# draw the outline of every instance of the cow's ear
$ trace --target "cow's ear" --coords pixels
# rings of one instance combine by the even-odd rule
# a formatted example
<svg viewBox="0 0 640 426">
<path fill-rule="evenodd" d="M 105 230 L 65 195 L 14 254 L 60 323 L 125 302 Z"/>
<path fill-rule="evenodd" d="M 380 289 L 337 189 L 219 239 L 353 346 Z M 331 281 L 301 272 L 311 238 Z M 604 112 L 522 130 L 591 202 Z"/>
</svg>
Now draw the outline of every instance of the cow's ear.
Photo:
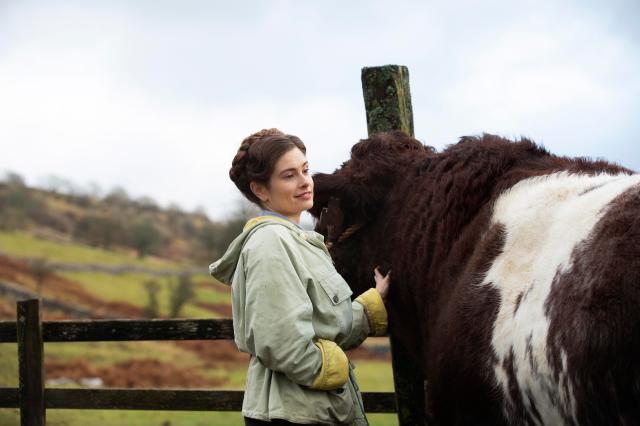
<svg viewBox="0 0 640 426">
<path fill-rule="evenodd" d="M 335 242 L 344 228 L 344 213 L 341 207 L 341 197 L 345 198 L 345 185 L 348 181 L 344 176 L 333 174 L 318 173 L 313 175 L 314 185 L 314 202 L 313 206 L 309 211 L 313 217 L 317 220 L 315 230 L 323 235 L 327 238 L 327 242 Z"/>
<path fill-rule="evenodd" d="M 323 208 L 328 207 L 330 199 L 335 198 L 339 199 L 344 197 L 346 194 L 346 186 L 348 186 L 348 180 L 346 176 L 337 174 L 317 173 L 313 175 L 314 187 L 314 205 L 309 211 L 314 218 L 319 219 Z"/>
<path fill-rule="evenodd" d="M 340 207 L 344 215 L 345 226 L 369 221 L 375 217 L 385 202 L 386 197 L 391 193 L 398 178 L 405 175 L 409 167 L 435 153 L 432 147 L 427 147 L 415 139 L 401 132 L 397 131 L 388 133 L 379 133 L 360 141 L 351 148 L 351 158 L 332 174 L 317 173 L 313 176 L 315 187 L 314 206 L 310 211 L 315 218 L 319 218 L 323 207 L 327 207 L 331 197 L 339 198 Z"/>
<path fill-rule="evenodd" d="M 377 184 L 375 179 L 368 180 L 366 175 L 354 178 L 348 167 L 340 170 L 333 174 L 318 173 L 313 176 L 314 184 L 314 205 L 309 211 L 316 219 L 320 219 L 323 209 L 327 208 L 325 223 L 328 220 L 336 231 L 342 230 L 347 226 L 368 221 L 374 212 L 379 209 L 372 208 L 377 205 L 378 207 L 384 192 Z"/>
<path fill-rule="evenodd" d="M 319 219 L 316 225 L 316 231 L 321 233 L 327 237 L 327 241 L 334 242 L 338 240 L 344 229 L 344 213 L 340 205 L 340 200 L 336 197 L 331 197 L 327 206 L 322 208 Z"/>
</svg>

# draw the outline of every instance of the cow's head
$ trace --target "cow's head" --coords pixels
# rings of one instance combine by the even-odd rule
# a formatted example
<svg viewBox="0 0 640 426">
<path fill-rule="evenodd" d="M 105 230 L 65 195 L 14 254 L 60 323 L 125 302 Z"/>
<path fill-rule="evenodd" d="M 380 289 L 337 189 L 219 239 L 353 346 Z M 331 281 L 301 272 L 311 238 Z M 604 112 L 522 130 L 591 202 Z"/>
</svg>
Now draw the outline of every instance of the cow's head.
<svg viewBox="0 0 640 426">
<path fill-rule="evenodd" d="M 373 283 L 373 265 L 380 264 L 384 273 L 389 265 L 384 265 L 384 255 L 376 251 L 376 238 L 381 236 L 372 234 L 382 232 L 379 221 L 388 207 L 388 201 L 397 182 L 411 173 L 416 164 L 435 154 L 434 150 L 402 132 L 378 133 L 369 138 L 360 141 L 352 147 L 351 158 L 332 174 L 319 173 L 314 175 L 314 205 L 310 212 L 317 220 L 316 231 L 324 235 L 338 270 L 347 280 L 356 294 L 369 288 Z"/>
</svg>

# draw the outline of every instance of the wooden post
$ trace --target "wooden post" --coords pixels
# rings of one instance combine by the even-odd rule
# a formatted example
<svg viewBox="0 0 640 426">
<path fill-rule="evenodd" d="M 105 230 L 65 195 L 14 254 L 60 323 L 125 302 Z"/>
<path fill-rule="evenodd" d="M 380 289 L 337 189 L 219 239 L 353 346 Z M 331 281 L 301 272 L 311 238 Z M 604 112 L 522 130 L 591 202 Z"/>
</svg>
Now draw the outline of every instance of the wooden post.
<svg viewBox="0 0 640 426">
<path fill-rule="evenodd" d="M 362 68 L 362 82 L 369 135 L 379 132 L 395 130 L 401 130 L 412 136 L 414 135 L 411 99 L 409 87 L 409 75 L 407 67 L 395 65 Z M 422 425 L 427 423 L 425 412 L 425 382 L 415 374 L 419 370 L 415 365 L 404 346 L 394 338 L 390 337 L 394 383 L 399 426 Z"/>
<path fill-rule="evenodd" d="M 44 380 L 44 373 L 42 327 L 39 302 L 36 298 L 18 302 L 17 307 L 17 335 L 19 370 L 19 397 L 21 426 L 45 426 Z"/>
<path fill-rule="evenodd" d="M 414 137 L 413 122 L 408 70 L 406 66 L 388 65 L 379 67 L 366 67 L 362 69 L 362 82 L 369 135 L 380 132 L 395 130 L 401 130 Z"/>
</svg>

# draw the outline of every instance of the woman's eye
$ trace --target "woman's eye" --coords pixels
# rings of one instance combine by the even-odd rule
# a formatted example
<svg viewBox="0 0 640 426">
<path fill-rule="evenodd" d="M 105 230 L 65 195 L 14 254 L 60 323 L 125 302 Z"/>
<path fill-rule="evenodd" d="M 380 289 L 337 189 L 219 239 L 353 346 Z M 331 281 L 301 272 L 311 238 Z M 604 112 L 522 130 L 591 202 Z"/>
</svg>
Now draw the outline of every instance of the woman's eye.
<svg viewBox="0 0 640 426">
<path fill-rule="evenodd" d="M 309 173 L 309 169 L 304 169 L 303 172 L 305 175 Z"/>
<path fill-rule="evenodd" d="M 293 175 L 289 174 L 290 175 L 285 175 L 284 177 L 285 179 L 289 179 L 293 177 Z"/>
</svg>

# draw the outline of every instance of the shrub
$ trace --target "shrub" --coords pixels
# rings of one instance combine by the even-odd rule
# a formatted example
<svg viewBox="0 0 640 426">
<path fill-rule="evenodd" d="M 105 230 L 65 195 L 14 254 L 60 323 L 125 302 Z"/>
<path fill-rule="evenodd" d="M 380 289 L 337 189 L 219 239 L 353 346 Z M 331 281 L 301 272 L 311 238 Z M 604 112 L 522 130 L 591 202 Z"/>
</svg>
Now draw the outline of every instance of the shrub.
<svg viewBox="0 0 640 426">
<path fill-rule="evenodd" d="M 129 230 L 129 237 L 131 245 L 137 250 L 139 258 L 142 258 L 148 254 L 157 254 L 162 244 L 162 235 L 160 231 L 152 222 L 145 220 L 141 220 L 132 225 Z"/>
<path fill-rule="evenodd" d="M 100 246 L 106 248 L 111 248 L 114 244 L 125 245 L 128 243 L 126 233 L 123 224 L 116 219 L 108 216 L 94 215 L 87 215 L 80 219 L 77 223 L 74 230 L 74 237 L 82 240 L 93 246 Z"/>
<path fill-rule="evenodd" d="M 159 312 L 158 293 L 160 289 L 159 283 L 155 280 L 152 279 L 145 282 L 144 285 L 147 292 L 148 298 L 147 305 L 145 309 L 145 313 L 149 318 L 153 318 L 158 317 Z"/>
<path fill-rule="evenodd" d="M 178 316 L 183 306 L 195 296 L 195 293 L 190 275 L 186 273 L 183 273 L 178 276 L 177 282 L 170 287 L 170 315 L 173 319 Z"/>
<path fill-rule="evenodd" d="M 39 296 L 42 297 L 42 291 L 44 283 L 47 277 L 53 273 L 53 268 L 46 258 L 37 258 L 29 260 L 29 264 L 31 272 L 35 279 L 37 283 L 37 291 Z"/>
</svg>

